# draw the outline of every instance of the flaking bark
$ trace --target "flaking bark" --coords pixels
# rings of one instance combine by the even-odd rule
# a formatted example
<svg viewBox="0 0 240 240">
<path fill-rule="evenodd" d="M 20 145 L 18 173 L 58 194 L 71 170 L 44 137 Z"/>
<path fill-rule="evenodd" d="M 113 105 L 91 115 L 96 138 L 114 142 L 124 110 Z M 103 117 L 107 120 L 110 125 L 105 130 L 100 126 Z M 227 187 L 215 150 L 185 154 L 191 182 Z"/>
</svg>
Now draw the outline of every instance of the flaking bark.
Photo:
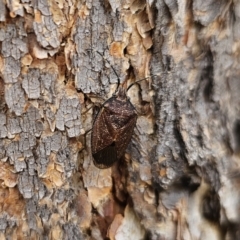
<svg viewBox="0 0 240 240">
<path fill-rule="evenodd" d="M 0 239 L 113 239 L 189 240 L 200 239 L 239 239 L 239 208 L 239 154 L 240 150 L 239 51 L 240 4 L 236 1 L 168 0 L 145 1 L 123 0 L 50 1 L 46 0 L 34 1 L 27 0 L 6 1 L 0 0 L 0 177 Z M 116 70 L 121 82 L 126 80 L 128 84 L 152 74 L 152 78 L 134 85 L 128 92 L 132 103 L 139 114 L 133 136 L 124 156 L 112 168 L 101 170 L 94 166 L 92 156 L 90 134 L 83 134 L 91 128 L 96 111 L 95 107 L 111 97 L 116 88 L 117 77 L 108 63 L 97 51 L 104 55 Z"/>
</svg>

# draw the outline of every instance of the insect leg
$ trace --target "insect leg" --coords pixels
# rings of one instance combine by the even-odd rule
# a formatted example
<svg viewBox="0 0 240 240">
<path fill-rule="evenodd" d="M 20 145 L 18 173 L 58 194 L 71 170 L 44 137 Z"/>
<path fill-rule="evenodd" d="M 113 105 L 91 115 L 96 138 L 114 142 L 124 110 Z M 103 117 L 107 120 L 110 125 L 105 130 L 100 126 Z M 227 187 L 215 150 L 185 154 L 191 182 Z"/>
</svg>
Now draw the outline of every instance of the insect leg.
<svg viewBox="0 0 240 240">
<path fill-rule="evenodd" d="M 127 91 L 135 84 L 142 81 L 154 76 L 159 76 L 157 75 L 151 75 L 147 77 L 136 81 L 128 86 Z"/>
</svg>

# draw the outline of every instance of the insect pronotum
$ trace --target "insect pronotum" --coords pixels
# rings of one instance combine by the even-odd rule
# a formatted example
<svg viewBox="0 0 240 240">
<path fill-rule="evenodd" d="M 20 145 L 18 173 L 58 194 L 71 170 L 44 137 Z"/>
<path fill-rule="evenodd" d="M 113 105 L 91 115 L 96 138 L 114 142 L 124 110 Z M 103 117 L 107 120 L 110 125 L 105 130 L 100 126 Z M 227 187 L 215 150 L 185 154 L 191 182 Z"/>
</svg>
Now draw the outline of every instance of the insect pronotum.
<svg viewBox="0 0 240 240">
<path fill-rule="evenodd" d="M 137 117 L 137 113 L 134 107 L 127 96 L 127 91 L 136 83 L 146 79 L 150 77 L 139 80 L 131 84 L 127 89 L 125 86 L 125 81 L 120 85 L 120 80 L 115 70 L 112 66 L 107 59 L 105 59 L 109 64 L 113 70 L 117 77 L 118 81 L 117 87 L 113 96 L 104 102 L 95 119 L 93 123 L 91 138 L 91 147 L 93 159 L 94 164 L 99 168 L 107 168 L 111 167 L 114 163 L 122 157 L 131 139 L 134 129 L 136 125 Z M 104 56 L 98 52 L 102 57 Z"/>
</svg>

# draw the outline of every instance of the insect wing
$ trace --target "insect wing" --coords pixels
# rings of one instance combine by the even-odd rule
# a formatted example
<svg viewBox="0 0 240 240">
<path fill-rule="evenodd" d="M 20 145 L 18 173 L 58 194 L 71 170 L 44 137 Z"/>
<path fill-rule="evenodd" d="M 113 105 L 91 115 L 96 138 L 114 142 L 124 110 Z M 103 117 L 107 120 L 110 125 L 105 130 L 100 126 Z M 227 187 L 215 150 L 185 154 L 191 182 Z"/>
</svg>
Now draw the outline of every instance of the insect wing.
<svg viewBox="0 0 240 240">
<path fill-rule="evenodd" d="M 105 108 L 103 107 L 102 107 L 95 120 L 93 126 L 91 140 L 91 144 L 92 154 L 94 162 L 95 165 L 100 168 L 107 168 L 112 166 L 115 161 L 117 161 L 117 152 L 115 142 L 114 140 L 115 136 L 109 117 Z"/>
<path fill-rule="evenodd" d="M 119 159 L 122 157 L 125 152 L 126 149 L 131 139 L 134 129 L 136 125 L 137 118 L 137 114 L 133 114 L 133 115 L 129 120 L 129 121 L 125 126 L 120 129 L 119 130 L 116 137 L 116 141 L 117 157 Z"/>
<path fill-rule="evenodd" d="M 122 157 L 131 139 L 133 132 L 137 119 L 137 114 L 135 109 L 129 101 L 122 101 L 119 106 L 119 101 L 116 97 L 112 97 L 106 102 L 98 114 L 94 122 L 92 132 L 91 143 L 93 160 L 95 165 L 99 168 L 106 168 L 110 167 L 118 160 Z"/>
<path fill-rule="evenodd" d="M 112 143 L 112 144 L 106 147 L 94 154 L 93 155 L 94 163 L 97 167 L 102 169 L 111 167 L 117 160 L 117 150 L 115 144 L 115 142 Z"/>
</svg>

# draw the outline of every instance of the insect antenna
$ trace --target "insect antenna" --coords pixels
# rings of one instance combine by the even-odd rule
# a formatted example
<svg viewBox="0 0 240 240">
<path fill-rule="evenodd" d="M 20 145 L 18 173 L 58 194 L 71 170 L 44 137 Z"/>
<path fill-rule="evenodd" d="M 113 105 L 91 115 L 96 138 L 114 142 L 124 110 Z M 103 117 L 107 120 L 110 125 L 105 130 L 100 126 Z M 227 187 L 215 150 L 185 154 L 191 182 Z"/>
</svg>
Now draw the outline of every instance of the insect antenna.
<svg viewBox="0 0 240 240">
<path fill-rule="evenodd" d="M 110 66 L 114 72 L 117 77 L 117 82 L 118 80 L 117 85 L 117 87 L 115 91 L 115 94 L 117 92 L 120 85 L 120 79 L 116 71 L 108 60 L 108 59 L 105 58 L 103 54 L 102 55 L 99 51 L 95 51 L 101 56 L 102 56 L 102 57 L 106 62 L 107 60 L 107 62 Z"/>
<path fill-rule="evenodd" d="M 135 82 L 131 84 L 127 87 L 127 91 L 135 84 L 142 81 L 154 76 L 159 76 L 157 75 L 151 75 L 147 77 L 142 79 L 138 80 Z"/>
<path fill-rule="evenodd" d="M 160 76 L 159 74 L 167 74 L 170 72 L 162 72 L 158 74 L 153 74 L 149 76 L 142 79 L 136 81 L 132 83 L 128 86 L 127 91 L 135 84 L 142 81 L 147 79 L 151 77 Z M 173 71 L 172 73 L 174 73 Z"/>
</svg>

